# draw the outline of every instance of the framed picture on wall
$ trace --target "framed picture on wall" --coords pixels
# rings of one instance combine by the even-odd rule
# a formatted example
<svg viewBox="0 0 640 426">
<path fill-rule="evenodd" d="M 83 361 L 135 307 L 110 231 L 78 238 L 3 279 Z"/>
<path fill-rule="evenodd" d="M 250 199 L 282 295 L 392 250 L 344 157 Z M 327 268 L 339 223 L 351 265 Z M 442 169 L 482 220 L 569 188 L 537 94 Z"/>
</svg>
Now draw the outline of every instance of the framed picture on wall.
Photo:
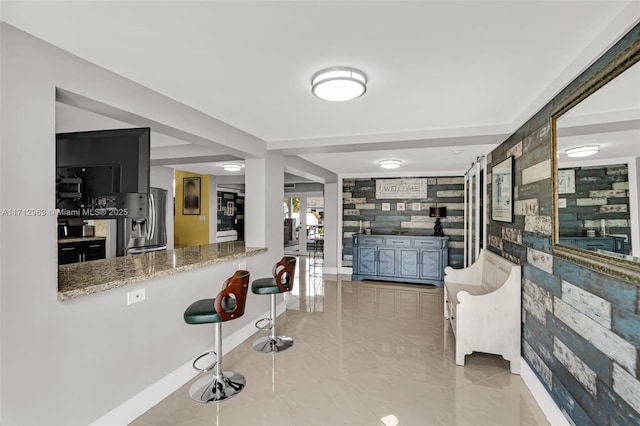
<svg viewBox="0 0 640 426">
<path fill-rule="evenodd" d="M 558 169 L 558 194 L 571 194 L 575 193 L 575 169 Z"/>
<path fill-rule="evenodd" d="M 492 168 L 492 203 L 491 207 L 492 215 L 492 220 L 503 222 L 513 222 L 513 155 Z"/>
<path fill-rule="evenodd" d="M 189 177 L 187 178 L 183 178 L 183 215 L 200 215 L 201 209 L 200 205 L 201 203 L 201 177 Z"/>
</svg>

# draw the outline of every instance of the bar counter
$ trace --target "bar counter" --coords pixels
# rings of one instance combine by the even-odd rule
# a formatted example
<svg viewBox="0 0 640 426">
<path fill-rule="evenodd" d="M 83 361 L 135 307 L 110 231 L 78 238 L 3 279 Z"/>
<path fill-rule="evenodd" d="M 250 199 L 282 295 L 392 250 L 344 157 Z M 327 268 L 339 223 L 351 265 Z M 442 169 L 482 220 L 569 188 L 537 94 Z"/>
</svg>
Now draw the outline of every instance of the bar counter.
<svg viewBox="0 0 640 426">
<path fill-rule="evenodd" d="M 267 248 L 256 248 L 246 247 L 243 241 L 233 241 L 181 248 L 174 250 L 166 250 L 121 257 L 58 266 L 58 300 L 63 301 L 124 286 L 130 284 L 185 271 L 204 267 L 265 252 Z"/>
</svg>

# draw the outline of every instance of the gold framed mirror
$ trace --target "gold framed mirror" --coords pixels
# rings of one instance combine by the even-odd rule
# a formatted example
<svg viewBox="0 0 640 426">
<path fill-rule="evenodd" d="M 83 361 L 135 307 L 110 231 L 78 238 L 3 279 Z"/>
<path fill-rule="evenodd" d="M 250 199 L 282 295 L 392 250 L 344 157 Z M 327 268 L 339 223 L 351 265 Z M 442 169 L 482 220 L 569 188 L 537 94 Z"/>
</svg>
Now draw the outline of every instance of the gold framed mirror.
<svg viewBox="0 0 640 426">
<path fill-rule="evenodd" d="M 640 38 L 636 38 L 623 49 L 610 49 L 603 65 L 552 108 L 550 120 L 552 154 L 553 216 L 553 251 L 556 256 L 624 280 L 640 284 L 640 51 Z"/>
</svg>

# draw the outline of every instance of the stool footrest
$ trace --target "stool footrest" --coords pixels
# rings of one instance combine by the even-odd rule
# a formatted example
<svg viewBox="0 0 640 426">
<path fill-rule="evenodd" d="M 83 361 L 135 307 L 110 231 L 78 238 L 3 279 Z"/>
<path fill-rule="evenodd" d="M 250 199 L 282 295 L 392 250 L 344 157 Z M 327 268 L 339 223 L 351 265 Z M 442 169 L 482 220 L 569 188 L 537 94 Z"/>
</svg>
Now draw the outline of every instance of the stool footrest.
<svg viewBox="0 0 640 426">
<path fill-rule="evenodd" d="M 193 368 L 198 371 L 203 372 L 207 372 L 211 370 L 217 365 L 217 361 L 214 362 L 209 366 L 203 369 L 196 366 L 196 363 L 204 357 L 209 355 L 213 355 L 215 356 L 217 355 L 215 351 L 210 351 L 202 354 L 195 359 L 192 364 Z"/>
<path fill-rule="evenodd" d="M 263 318 L 256 321 L 255 326 L 256 328 L 264 331 L 273 329 L 273 320 L 270 318 Z M 267 321 L 267 325 L 259 325 L 260 323 L 266 321 Z"/>
</svg>

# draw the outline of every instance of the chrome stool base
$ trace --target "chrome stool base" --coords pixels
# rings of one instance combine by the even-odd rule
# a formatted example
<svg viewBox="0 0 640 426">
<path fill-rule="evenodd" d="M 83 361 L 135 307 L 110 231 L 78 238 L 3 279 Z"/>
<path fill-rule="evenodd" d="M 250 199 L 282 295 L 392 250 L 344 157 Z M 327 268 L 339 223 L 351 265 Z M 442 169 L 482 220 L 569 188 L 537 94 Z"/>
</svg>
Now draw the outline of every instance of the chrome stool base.
<svg viewBox="0 0 640 426">
<path fill-rule="evenodd" d="M 288 349 L 292 346 L 294 342 L 291 337 L 283 336 L 271 337 L 273 336 L 265 336 L 258 339 L 253 343 L 253 347 L 256 351 L 268 354 L 284 351 Z"/>
<path fill-rule="evenodd" d="M 195 402 L 205 403 L 220 402 L 231 398 L 239 394 L 245 386 L 246 380 L 244 376 L 236 372 L 230 371 L 226 371 L 221 374 L 221 379 L 216 378 L 215 374 L 206 375 L 194 382 L 189 391 L 191 397 Z"/>
</svg>

